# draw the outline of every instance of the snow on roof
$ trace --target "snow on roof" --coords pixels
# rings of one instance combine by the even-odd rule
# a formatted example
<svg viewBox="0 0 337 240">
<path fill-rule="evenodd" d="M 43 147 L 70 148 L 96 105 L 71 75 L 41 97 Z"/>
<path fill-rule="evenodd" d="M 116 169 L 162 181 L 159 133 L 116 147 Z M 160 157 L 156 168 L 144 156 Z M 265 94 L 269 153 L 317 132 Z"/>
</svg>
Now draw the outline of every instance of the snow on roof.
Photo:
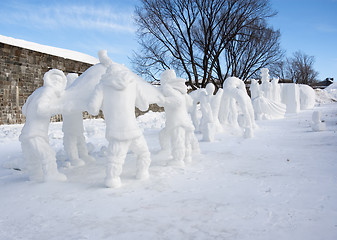
<svg viewBox="0 0 337 240">
<path fill-rule="evenodd" d="M 60 57 L 73 60 L 87 63 L 91 64 L 95 64 L 99 62 L 100 61 L 96 58 L 92 56 L 82 53 L 70 50 L 54 47 L 49 46 L 23 40 L 5 36 L 1 35 L 0 36 L 0 42 L 10 45 L 19 47 L 43 53 Z"/>
</svg>

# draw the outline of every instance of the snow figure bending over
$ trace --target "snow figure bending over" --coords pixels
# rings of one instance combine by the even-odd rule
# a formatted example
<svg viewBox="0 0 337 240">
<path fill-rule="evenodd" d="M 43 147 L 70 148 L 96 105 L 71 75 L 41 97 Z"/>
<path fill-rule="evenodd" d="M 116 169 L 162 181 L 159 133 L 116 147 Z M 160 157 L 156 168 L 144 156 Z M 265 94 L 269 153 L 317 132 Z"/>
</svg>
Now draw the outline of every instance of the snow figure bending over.
<svg viewBox="0 0 337 240">
<path fill-rule="evenodd" d="M 100 82 L 96 87 L 88 107 L 89 113 L 97 115 L 101 108 L 104 114 L 106 125 L 106 138 L 109 143 L 107 155 L 107 162 L 105 184 L 108 187 L 120 187 L 121 183 L 120 176 L 125 159 L 129 148 L 138 156 L 137 161 L 137 171 L 136 178 L 141 179 L 145 179 L 149 177 L 148 169 L 151 161 L 150 154 L 146 141 L 140 128 L 138 127 L 135 115 L 135 105 L 142 111 L 147 110 L 149 105 L 142 92 L 141 84 L 138 76 L 121 64 L 111 63 L 106 72 L 102 77 Z"/>
<path fill-rule="evenodd" d="M 174 70 L 168 69 L 161 74 L 161 86 L 164 97 L 162 105 L 164 106 L 166 117 L 165 128 L 160 133 L 160 142 L 162 151 L 169 150 L 170 148 L 173 159 L 170 164 L 179 166 L 183 166 L 187 163 L 192 161 L 192 150 L 199 151 L 198 143 L 194 134 L 194 127 L 187 110 L 192 107 L 193 101 L 191 97 L 187 93 L 187 88 L 185 84 L 185 80 L 181 78 L 177 78 Z"/>
<path fill-rule="evenodd" d="M 231 128 L 238 129 L 243 128 L 244 137 L 248 138 L 253 136 L 253 130 L 256 126 L 254 118 L 254 111 L 252 105 L 251 100 L 247 93 L 244 82 L 236 77 L 230 77 L 225 80 L 223 87 L 223 93 L 222 100 L 220 108 L 219 117 L 220 123 L 225 127 L 226 125 Z"/>
<path fill-rule="evenodd" d="M 78 110 L 74 110 L 63 114 L 63 125 L 62 129 L 64 134 L 63 141 L 64 148 L 70 162 L 72 166 L 80 166 L 85 164 L 85 161 L 94 161 L 94 158 L 90 157 L 86 146 L 85 138 L 83 134 L 84 132 L 82 111 Z M 67 89 L 77 78 L 79 74 L 73 73 L 68 73 L 67 76 Z"/>
<path fill-rule="evenodd" d="M 215 87 L 213 83 L 208 83 L 206 86 L 206 91 L 201 94 L 200 103 L 200 107 L 202 114 L 201 120 L 200 123 L 200 130 L 203 136 L 203 140 L 206 141 L 210 141 L 208 142 L 214 141 L 215 131 L 216 133 L 216 128 L 213 110 L 212 107 L 212 101 L 214 97 L 213 92 L 214 94 Z"/>
<path fill-rule="evenodd" d="M 44 82 L 43 86 L 34 91 L 29 97 L 23 107 L 22 111 L 26 118 L 26 121 L 19 138 L 29 175 L 30 180 L 37 181 L 66 181 L 66 176 L 58 171 L 55 154 L 54 150 L 49 146 L 48 130 L 51 116 L 61 113 L 62 107 L 61 98 L 66 86 L 66 77 L 62 71 L 56 69 L 52 69 L 45 73 L 43 78 Z"/>
</svg>

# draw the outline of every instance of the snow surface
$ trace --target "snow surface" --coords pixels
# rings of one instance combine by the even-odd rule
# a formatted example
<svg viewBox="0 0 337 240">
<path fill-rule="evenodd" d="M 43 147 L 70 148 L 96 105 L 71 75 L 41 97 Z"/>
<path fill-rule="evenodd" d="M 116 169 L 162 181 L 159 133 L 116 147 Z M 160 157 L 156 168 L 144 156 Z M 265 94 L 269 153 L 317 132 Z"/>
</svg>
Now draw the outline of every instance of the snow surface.
<svg viewBox="0 0 337 240">
<path fill-rule="evenodd" d="M 28 181 L 28 177 L 24 172 L 12 169 L 22 167 L 22 155 L 18 137 L 23 125 L 0 125 L 0 239 L 12 240 L 23 239 L 77 239 L 215 239 L 242 240 L 249 239 L 260 240 L 281 239 L 332 240 L 337 239 L 337 159 L 336 151 L 337 141 L 337 102 L 318 105 L 312 110 L 301 111 L 297 114 L 288 114 L 285 119 L 262 121 L 257 121 L 259 128 L 255 132 L 253 138 L 246 139 L 224 133 L 217 134 L 214 142 L 200 142 L 201 154 L 193 156 L 193 161 L 184 168 L 166 166 L 166 160 L 154 157 L 156 152 L 160 150 L 158 135 L 164 125 L 165 113 L 155 113 L 151 112 L 137 118 L 153 155 L 150 171 L 150 179 L 143 181 L 136 180 L 134 176 L 136 160 L 133 155 L 128 154 L 121 178 L 123 183 L 122 189 L 109 189 L 104 187 L 105 165 L 103 149 L 108 144 L 104 137 L 105 125 L 103 120 L 85 120 L 84 125 L 86 138 L 97 161 L 80 167 L 60 168 L 61 172 L 67 175 L 68 181 L 57 183 L 36 183 Z M 60 161 L 64 160 L 62 141 L 62 123 L 52 123 L 49 131 L 50 145 L 58 152 L 57 156 Z M 313 132 L 310 125 L 313 111 L 319 110 L 326 125 L 326 131 Z"/>
<path fill-rule="evenodd" d="M 1 35 L 0 36 L 0 42 L 10 45 L 28 49 L 43 53 L 74 60 L 91 64 L 95 64 L 99 62 L 100 61 L 96 58 L 92 56 L 83 53 L 65 49 L 53 47 L 36 43 L 14 38 Z"/>
</svg>

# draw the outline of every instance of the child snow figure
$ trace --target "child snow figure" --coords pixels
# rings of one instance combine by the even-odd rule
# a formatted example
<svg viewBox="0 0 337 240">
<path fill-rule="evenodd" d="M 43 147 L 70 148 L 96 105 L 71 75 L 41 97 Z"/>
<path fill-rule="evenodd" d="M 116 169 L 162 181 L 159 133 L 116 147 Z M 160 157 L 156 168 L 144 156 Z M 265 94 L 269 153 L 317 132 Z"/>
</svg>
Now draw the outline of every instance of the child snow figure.
<svg viewBox="0 0 337 240">
<path fill-rule="evenodd" d="M 215 87 L 213 83 L 208 83 L 206 86 L 206 91 L 202 93 L 200 100 L 200 108 L 202 113 L 202 117 L 200 123 L 200 130 L 203 136 L 203 140 L 209 142 L 214 141 L 214 139 L 216 128 L 214 116 L 212 106 L 212 102 L 214 97 L 213 92 L 214 94 Z"/>
<path fill-rule="evenodd" d="M 96 87 L 88 107 L 89 113 L 96 115 L 102 108 L 106 124 L 106 138 L 109 143 L 107 154 L 107 162 L 105 184 L 108 187 L 120 187 L 121 183 L 120 176 L 125 159 L 129 148 L 138 155 L 137 162 L 137 171 L 136 178 L 141 179 L 145 179 L 149 177 L 148 169 L 151 161 L 150 154 L 146 141 L 141 130 L 137 124 L 135 114 L 135 106 L 144 111 L 147 110 L 149 105 L 142 94 L 140 87 L 139 77 L 124 66 L 119 64 L 111 63 L 106 72 L 102 77 L 100 82 Z"/>
<path fill-rule="evenodd" d="M 82 111 L 78 110 L 75 110 L 68 113 L 63 113 L 63 124 L 62 129 L 64 134 L 63 141 L 64 148 L 70 162 L 72 166 L 80 166 L 85 164 L 85 161 L 94 161 L 94 158 L 90 157 L 86 146 L 85 138 L 83 134 L 84 132 Z M 68 73 L 67 76 L 67 89 L 71 85 L 78 76 L 78 74 L 74 73 Z"/>
<path fill-rule="evenodd" d="M 193 101 L 191 97 L 187 93 L 187 88 L 185 84 L 185 79 L 177 78 L 174 70 L 169 70 L 164 71 L 161 75 L 161 86 L 164 97 L 162 105 L 164 106 L 166 117 L 165 127 L 160 134 L 160 143 L 163 151 L 165 150 L 170 146 L 173 159 L 171 162 L 173 165 L 184 166 L 185 162 L 191 162 L 192 158 L 192 149 L 196 149 L 197 152 L 199 148 L 194 133 L 194 127 L 190 117 L 188 114 L 188 108 L 192 107 Z"/>
<path fill-rule="evenodd" d="M 66 181 L 66 176 L 58 171 L 56 161 L 55 153 L 49 144 L 48 131 L 50 119 L 51 116 L 61 113 L 62 108 L 61 101 L 61 97 L 64 92 L 66 85 L 66 77 L 62 71 L 56 69 L 52 69 L 45 73 L 43 78 L 44 82 L 43 86 L 34 91 L 29 97 L 23 107 L 22 111 L 26 118 L 26 121 L 19 138 L 29 175 L 30 180 L 35 181 Z"/>
</svg>

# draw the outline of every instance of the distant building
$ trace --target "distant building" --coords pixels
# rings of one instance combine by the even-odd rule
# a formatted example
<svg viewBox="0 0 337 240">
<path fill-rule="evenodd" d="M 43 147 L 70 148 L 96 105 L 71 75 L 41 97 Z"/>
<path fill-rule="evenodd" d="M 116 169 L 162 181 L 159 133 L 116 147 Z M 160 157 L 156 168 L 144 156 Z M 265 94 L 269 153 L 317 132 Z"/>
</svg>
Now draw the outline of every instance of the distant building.
<svg viewBox="0 0 337 240">
<path fill-rule="evenodd" d="M 318 88 L 323 89 L 327 87 L 328 86 L 333 83 L 334 79 L 335 78 L 326 78 L 325 80 L 315 83 L 311 86 L 314 88 Z"/>
</svg>

